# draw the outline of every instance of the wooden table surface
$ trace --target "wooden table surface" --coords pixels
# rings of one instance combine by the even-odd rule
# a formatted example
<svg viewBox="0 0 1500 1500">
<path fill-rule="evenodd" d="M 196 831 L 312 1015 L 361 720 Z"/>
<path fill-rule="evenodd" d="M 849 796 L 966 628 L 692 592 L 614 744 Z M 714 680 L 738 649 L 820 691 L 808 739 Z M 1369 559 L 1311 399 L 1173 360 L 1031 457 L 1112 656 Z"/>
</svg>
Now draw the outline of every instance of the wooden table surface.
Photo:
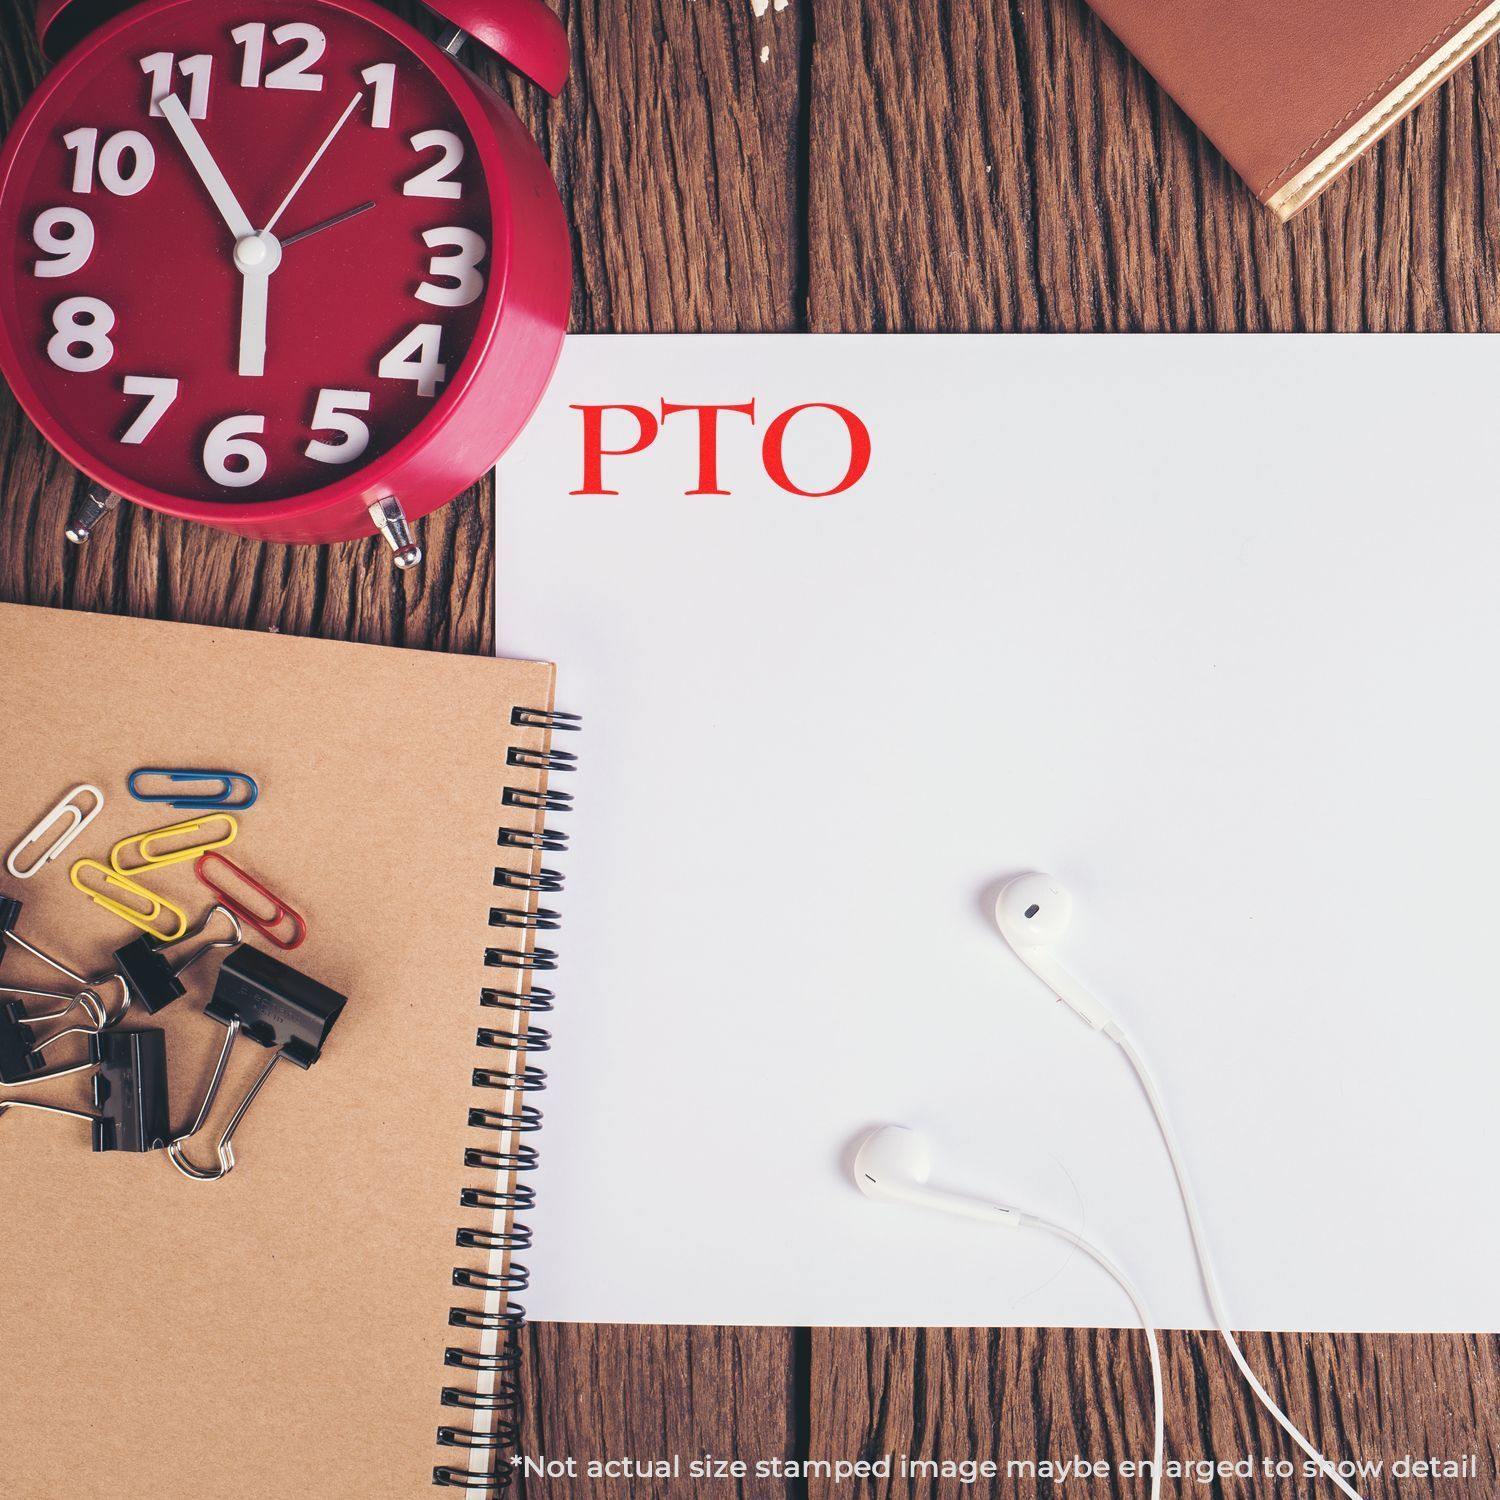
<svg viewBox="0 0 1500 1500">
<path fill-rule="evenodd" d="M 1185 119 L 1076 0 L 797 0 L 757 21 L 747 0 L 562 0 L 575 58 L 572 86 L 555 105 L 480 63 L 513 100 L 551 159 L 577 234 L 573 326 L 580 331 L 1473 330 L 1500 328 L 1500 51 L 1486 50 L 1288 229 L 1272 222 Z M 530 1332 L 526 1449 L 581 1458 L 711 1453 L 757 1457 L 1148 1455 L 1149 1381 L 1142 1337 L 1130 1332 L 541 1327 Z M 413 576 L 398 576 L 378 542 L 311 551 L 251 544 L 126 508 L 81 551 L 62 543 L 63 521 L 81 480 L 43 445 L 7 393 L 0 400 L 0 598 L 476 653 L 492 649 L 494 502 L 486 485 L 425 523 L 428 563 Z M 1251 1336 L 1246 1349 L 1274 1393 L 1339 1455 L 1477 1454 L 1479 1479 L 1368 1483 L 1365 1496 L 1490 1500 L 1500 1489 L 1500 1339 L 1478 1336 L 1287 1336 Z M 1246 1396 L 1214 1339 L 1168 1336 L 1168 1453 L 1188 1457 L 1294 1452 Z M 529 1483 L 531 1494 L 826 1496 L 836 1487 L 816 1479 L 694 1483 Z M 1144 1483 L 1110 1480 L 1089 1484 L 923 1482 L 841 1486 L 836 1493 L 1145 1496 Z M 0 13 L 0 111 L 8 124 L 42 73 L 20 0 Z M 1335 1496 L 1328 1482 L 1224 1480 L 1221 1484 L 1167 1481 L 1171 1496 Z M 642 1154 L 641 1213 L 658 1191 Z M 1367 1219 L 1340 1232 L 1379 1235 L 1381 1211 Z"/>
</svg>

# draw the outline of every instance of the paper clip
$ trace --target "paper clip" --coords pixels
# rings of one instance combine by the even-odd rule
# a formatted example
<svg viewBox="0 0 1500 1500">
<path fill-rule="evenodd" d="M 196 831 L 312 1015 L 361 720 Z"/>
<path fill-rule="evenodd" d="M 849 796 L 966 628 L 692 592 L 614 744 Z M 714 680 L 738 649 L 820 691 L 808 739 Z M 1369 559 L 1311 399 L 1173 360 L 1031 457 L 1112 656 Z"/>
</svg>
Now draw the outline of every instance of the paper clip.
<svg viewBox="0 0 1500 1500">
<path fill-rule="evenodd" d="M 183 1175 L 198 1181 L 218 1181 L 234 1169 L 233 1135 L 275 1066 L 284 1059 L 305 1071 L 317 1061 L 329 1034 L 347 1002 L 345 997 L 265 953 L 247 946 L 225 956 L 212 998 L 203 1013 L 226 1027 L 226 1035 L 203 1101 L 190 1128 L 167 1145 L 169 1159 Z M 215 1103 L 234 1044 L 241 1033 L 263 1047 L 274 1049 L 271 1057 L 233 1113 L 217 1143 L 217 1166 L 213 1170 L 196 1167 L 185 1157 L 185 1144 L 201 1131 Z"/>
<path fill-rule="evenodd" d="M 218 900 L 221 905 L 261 934 L 265 939 L 284 951 L 290 951 L 300 946 L 307 936 L 306 922 L 300 914 L 227 857 L 211 850 L 199 856 L 194 867 L 198 879 Z M 246 888 L 264 901 L 269 908 L 269 915 L 253 910 L 206 872 L 211 865 L 222 865 Z M 289 923 L 291 930 L 284 938 L 281 929 Z"/>
<path fill-rule="evenodd" d="M 107 1032 L 91 1036 L 87 1061 L 25 1079 L 29 1085 L 93 1070 L 93 1101 L 98 1113 L 22 1100 L 0 1099 L 0 1115 L 10 1109 L 28 1109 L 90 1121 L 94 1152 L 145 1152 L 164 1148 L 170 1133 L 165 1035 L 161 1030 L 150 1029 L 127 1032 Z"/>
<path fill-rule="evenodd" d="M 239 918 L 223 904 L 215 904 L 197 925 L 168 948 L 149 936 L 144 935 L 115 950 L 116 974 L 126 991 L 125 1005 L 113 1021 L 121 1020 L 133 1001 L 137 999 L 148 1013 L 154 1015 L 187 992 L 180 976 L 215 948 L 237 948 L 244 939 Z M 223 917 L 228 924 L 229 936 L 209 940 L 184 957 L 170 959 L 167 955 L 202 936 L 216 917 Z"/>
<path fill-rule="evenodd" d="M 238 820 L 228 813 L 214 813 L 201 818 L 193 819 L 127 837 L 114 844 L 110 854 L 110 866 L 117 874 L 131 876 L 155 868 L 162 868 L 197 858 L 201 853 L 233 843 L 238 834 Z M 170 848 L 163 852 L 155 852 L 155 845 L 172 838 L 191 836 L 216 822 L 223 822 L 228 832 L 220 838 L 204 838 L 178 848 Z M 125 853 L 133 848 L 139 852 L 139 863 L 125 863 Z"/>
<path fill-rule="evenodd" d="M 104 808 L 104 795 L 100 789 L 90 784 L 80 784 L 68 792 L 21 840 L 9 853 L 6 860 L 6 869 L 15 879 L 26 880 L 34 876 L 50 862 L 59 857 L 80 833 Z M 19 867 L 19 857 L 34 845 L 39 844 L 58 822 L 67 818 L 68 823 L 45 849 L 36 856 L 26 868 Z M 82 794 L 89 794 L 93 799 L 93 806 L 86 812 L 77 803 Z"/>
<path fill-rule="evenodd" d="M 199 810 L 242 811 L 254 805 L 259 795 L 259 786 L 251 776 L 233 771 L 143 767 L 132 771 L 127 779 L 127 790 L 137 801 L 162 803 L 179 810 Z M 176 791 L 142 792 L 138 784 L 141 778 L 161 777 L 174 786 L 186 783 L 219 783 L 219 790 L 193 795 L 181 795 Z M 236 800 L 236 786 L 243 788 L 242 800 Z"/>
<path fill-rule="evenodd" d="M 84 859 L 74 863 L 70 870 L 70 882 L 79 890 L 100 906 L 164 943 L 172 943 L 186 935 L 189 925 L 185 911 L 170 901 L 153 893 L 126 876 L 93 859 Z M 91 889 L 83 883 L 82 873 L 91 870 L 102 876 L 104 885 L 121 891 L 137 900 L 144 909 L 129 906 L 101 891 Z M 168 931 L 154 925 L 164 913 L 170 913 L 176 920 L 175 929 Z"/>
</svg>

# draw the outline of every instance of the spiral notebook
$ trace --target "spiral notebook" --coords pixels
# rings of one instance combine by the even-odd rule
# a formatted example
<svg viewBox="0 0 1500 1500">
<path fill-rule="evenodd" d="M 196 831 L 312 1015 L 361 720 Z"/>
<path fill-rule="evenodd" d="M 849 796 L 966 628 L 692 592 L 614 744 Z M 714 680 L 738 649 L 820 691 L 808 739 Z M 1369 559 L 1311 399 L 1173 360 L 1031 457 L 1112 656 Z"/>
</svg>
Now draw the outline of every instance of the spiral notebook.
<svg viewBox="0 0 1500 1500">
<path fill-rule="evenodd" d="M 438 1484 L 489 1495 L 508 1475 L 504 1449 L 515 1438 L 518 1292 L 528 1275 L 511 1254 L 530 1239 L 514 1212 L 529 1205 L 541 1070 L 528 1057 L 547 1043 L 529 1017 L 551 1003 L 529 978 L 556 960 L 533 936 L 556 923 L 537 897 L 557 887 L 554 826 L 568 799 L 547 781 L 570 757 L 554 749 L 553 667 L 0 605 L 8 709 L 0 726 L 0 840 L 6 852 L 70 786 L 87 781 L 106 791 L 106 808 L 63 856 L 24 882 L 0 874 L 0 891 L 24 901 L 17 928 L 30 943 L 98 969 L 135 931 L 72 889 L 67 868 L 77 856 L 107 857 L 114 840 L 191 815 L 130 800 L 124 779 L 135 766 L 223 767 L 253 773 L 262 790 L 228 853 L 306 916 L 309 936 L 286 960 L 349 998 L 315 1068 L 277 1068 L 235 1134 L 236 1169 L 219 1184 L 192 1183 L 171 1170 L 162 1153 L 93 1155 L 84 1123 L 20 1110 L 0 1119 L 0 1259 L 10 1291 L 0 1299 L 0 1413 L 8 1495 L 50 1500 L 111 1494 L 173 1500 L 328 1494 L 410 1498 Z M 173 1123 L 190 1118 L 225 1032 L 202 1015 L 217 963 L 190 974 L 188 994 L 148 1021 L 166 1029 Z M 188 864 L 163 872 L 162 891 L 198 916 L 209 902 Z M 231 1107 L 266 1057 L 252 1045 L 233 1054 L 223 1096 Z M 27 1093 L 86 1109 L 88 1081 L 74 1076 Z M 0 979 L 46 985 L 55 977 L 13 948 Z"/>
</svg>

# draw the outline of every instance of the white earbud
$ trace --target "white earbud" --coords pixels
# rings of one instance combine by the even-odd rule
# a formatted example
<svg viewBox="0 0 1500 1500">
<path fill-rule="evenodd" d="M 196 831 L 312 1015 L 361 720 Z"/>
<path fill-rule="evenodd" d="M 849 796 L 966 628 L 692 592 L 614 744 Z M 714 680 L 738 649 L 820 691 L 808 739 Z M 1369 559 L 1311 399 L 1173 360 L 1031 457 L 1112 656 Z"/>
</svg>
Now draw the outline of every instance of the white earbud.
<svg viewBox="0 0 1500 1500">
<path fill-rule="evenodd" d="M 1112 1018 L 1094 996 L 1050 955 L 1050 946 L 1066 932 L 1072 918 L 1072 898 L 1064 887 L 1051 876 L 1035 872 L 1013 877 L 1002 889 L 995 905 L 995 919 L 1001 933 L 1018 957 L 1068 1006 L 1094 1030 L 1105 1030 L 1113 1026 Z"/>
<path fill-rule="evenodd" d="M 1039 1231 L 1053 1236 L 1083 1252 L 1111 1276 L 1130 1299 L 1140 1317 L 1147 1338 L 1152 1378 L 1154 1442 L 1150 1500 L 1160 1500 L 1164 1445 L 1164 1415 L 1162 1370 L 1158 1340 L 1153 1322 L 1138 1290 L 1120 1268 L 1098 1247 L 1074 1231 L 1045 1218 L 973 1197 L 930 1188 L 927 1184 L 931 1162 L 930 1148 L 924 1136 L 906 1127 L 887 1125 L 871 1131 L 860 1143 L 853 1162 L 856 1185 L 869 1197 L 927 1208 L 983 1222 Z"/>
<path fill-rule="evenodd" d="M 869 1197 L 906 1203 L 989 1223 L 1020 1225 L 1021 1217 L 1017 1210 L 975 1198 L 928 1187 L 932 1155 L 925 1137 L 906 1127 L 890 1125 L 875 1129 L 859 1144 L 854 1161 L 855 1184 Z"/>
</svg>

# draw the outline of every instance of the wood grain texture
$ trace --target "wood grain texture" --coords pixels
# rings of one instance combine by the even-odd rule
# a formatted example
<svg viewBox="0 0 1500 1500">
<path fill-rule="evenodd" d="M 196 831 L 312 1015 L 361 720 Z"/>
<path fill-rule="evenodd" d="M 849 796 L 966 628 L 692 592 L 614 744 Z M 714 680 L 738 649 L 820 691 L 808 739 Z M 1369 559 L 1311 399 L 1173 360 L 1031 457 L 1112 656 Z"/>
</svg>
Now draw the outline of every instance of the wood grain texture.
<svg viewBox="0 0 1500 1500">
<path fill-rule="evenodd" d="M 575 226 L 574 328 L 586 331 L 1216 330 L 1470 330 L 1500 328 L 1499 51 L 1483 52 L 1289 228 L 1279 228 L 1078 0 L 955 0 L 799 0 L 756 21 L 747 0 L 560 0 L 573 51 L 574 78 L 562 102 L 549 102 L 481 58 L 474 65 L 510 98 L 551 159 Z M 1140 1336 L 1114 1332 L 596 1328 L 549 1325 L 529 1332 L 527 1450 L 650 1457 L 673 1452 L 836 1457 L 890 1451 L 937 1457 L 1144 1453 L 1149 1385 Z M 317 551 L 251 544 L 132 510 L 105 524 L 86 549 L 64 548 L 61 526 L 80 484 L 0 392 L 0 598 L 455 650 L 492 648 L 493 498 L 486 484 L 423 524 L 427 566 L 401 577 L 376 541 Z M 1250 1338 L 1249 1355 L 1277 1393 L 1337 1450 L 1390 1458 L 1408 1450 L 1479 1454 L 1476 1485 L 1405 1483 L 1402 1497 L 1471 1500 L 1496 1494 L 1500 1359 L 1495 1338 L 1285 1337 Z M 1176 1456 L 1288 1451 L 1236 1384 L 1216 1343 L 1197 1334 L 1169 1336 L 1170 1449 Z M 42 73 L 24 4 L 0 7 L 0 114 L 8 124 Z M 632 1495 L 824 1496 L 831 1487 L 818 1481 L 613 1486 Z M 1166 1494 L 1251 1497 L 1332 1493 L 1331 1487 L 1234 1482 L 1164 1487 Z M 1144 1486 L 999 1483 L 967 1494 L 1144 1496 Z M 840 1487 L 842 1494 L 958 1495 L 951 1483 Z M 526 1486 L 539 1496 L 592 1493 L 599 1487 L 555 1481 Z M 410 0 L 397 7 L 435 33 Z"/>
<path fill-rule="evenodd" d="M 1496 274 L 1496 149 L 1500 144 L 1500 54 L 1491 48 L 1459 72 L 1315 205 L 1284 229 L 1262 210 L 1204 139 L 1078 0 L 1039 5 L 1000 0 L 914 0 L 903 6 L 817 0 L 811 63 L 809 321 L 814 329 L 1123 331 L 1470 331 L 1500 327 L 1500 280 Z"/>
<path fill-rule="evenodd" d="M 812 1382 L 810 1455 L 997 1461 L 1039 1459 L 1141 1460 L 1151 1456 L 1151 1390 L 1144 1337 L 1132 1332 L 914 1330 L 864 1331 L 820 1330 L 813 1332 L 813 1368 L 829 1376 Z M 1241 1344 L 1272 1394 L 1334 1453 L 1391 1463 L 1405 1455 L 1477 1455 L 1481 1479 L 1382 1479 L 1356 1483 L 1368 1500 L 1397 1496 L 1465 1500 L 1490 1493 L 1499 1458 L 1494 1410 L 1480 1404 L 1500 1386 L 1500 1360 L 1494 1340 L 1463 1336 L 1417 1339 L 1387 1336 L 1246 1335 Z M 1211 1334 L 1163 1334 L 1167 1458 L 1181 1461 L 1290 1459 L 1300 1468 L 1302 1456 L 1259 1408 L 1247 1400 L 1225 1349 Z M 1229 1478 L 1214 1488 L 1196 1479 L 1164 1482 L 1162 1494 L 1292 1498 L 1338 1491 L 1323 1481 Z M 979 1493 L 1022 1496 L 1082 1493 L 1114 1497 L 1147 1495 L 1145 1481 L 1114 1477 L 1062 1484 L 1016 1478 L 979 1482 Z M 867 1484 L 861 1494 L 953 1500 L 976 1491 L 956 1479 L 924 1477 Z M 807 1492 L 815 1500 L 848 1491 L 814 1479 Z"/>
<path fill-rule="evenodd" d="M 785 1483 L 726 1480 L 712 1484 L 670 1479 L 586 1479 L 588 1461 L 631 1459 L 643 1464 L 680 1454 L 684 1474 L 690 1461 L 704 1455 L 757 1457 L 795 1454 L 799 1445 L 798 1385 L 788 1379 L 794 1338 L 791 1330 L 603 1325 L 535 1325 L 528 1330 L 524 1451 L 535 1457 L 575 1458 L 581 1471 L 580 1479 L 529 1480 L 523 1490 L 531 1495 L 600 1494 L 649 1500 L 704 1491 L 752 1497 L 785 1495 Z"/>
</svg>

